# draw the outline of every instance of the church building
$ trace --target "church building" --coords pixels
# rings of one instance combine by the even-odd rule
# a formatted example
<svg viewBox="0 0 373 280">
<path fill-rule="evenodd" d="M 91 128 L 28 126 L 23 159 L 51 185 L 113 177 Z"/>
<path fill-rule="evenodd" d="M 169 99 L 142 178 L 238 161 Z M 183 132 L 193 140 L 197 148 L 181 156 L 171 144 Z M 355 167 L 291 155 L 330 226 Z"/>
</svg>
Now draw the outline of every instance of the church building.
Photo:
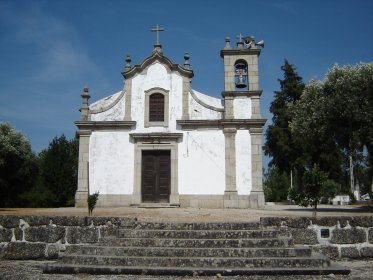
<svg viewBox="0 0 373 280">
<path fill-rule="evenodd" d="M 156 26 L 157 40 L 152 53 L 137 65 L 131 65 L 131 58 L 127 56 L 123 73 L 124 86 L 122 90 L 89 105 L 89 89 L 85 87 L 82 94 L 81 119 L 75 122 L 78 129 L 79 141 L 79 163 L 78 186 L 75 198 L 77 207 L 86 207 L 88 194 L 99 192 L 98 206 L 174 207 L 213 208 L 260 208 L 265 204 L 262 183 L 262 133 L 265 122 L 260 113 L 260 97 L 262 93 L 259 86 L 258 61 L 264 41 L 256 42 L 252 36 L 238 36 L 237 46 L 231 47 L 229 37 L 225 41 L 225 46 L 219 53 L 224 62 L 224 86 L 220 98 L 213 97 L 192 88 L 192 79 L 195 73 L 190 69 L 189 55 L 185 53 L 183 65 L 174 64 L 163 52 L 159 39 L 159 32 L 164 30 Z"/>
</svg>

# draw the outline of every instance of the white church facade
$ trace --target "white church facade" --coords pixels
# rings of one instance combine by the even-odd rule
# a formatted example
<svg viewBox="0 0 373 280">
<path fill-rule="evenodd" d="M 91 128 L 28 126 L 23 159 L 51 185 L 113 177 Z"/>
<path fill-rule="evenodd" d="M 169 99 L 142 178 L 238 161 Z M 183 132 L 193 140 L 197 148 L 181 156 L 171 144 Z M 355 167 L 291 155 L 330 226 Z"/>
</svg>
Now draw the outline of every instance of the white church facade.
<svg viewBox="0 0 373 280">
<path fill-rule="evenodd" d="M 81 119 L 75 123 L 78 128 L 79 142 L 79 165 L 78 186 L 76 194 L 76 207 L 86 206 L 88 194 L 99 192 L 98 206 L 174 206 L 200 208 L 257 208 L 265 205 L 262 184 L 262 132 L 265 121 L 260 114 L 260 97 L 262 92 L 259 86 L 258 61 L 262 44 L 255 42 L 252 37 L 240 37 L 236 47 L 232 48 L 228 37 L 224 49 L 219 52 L 224 61 L 224 88 L 221 99 L 210 96 L 193 89 L 191 81 L 194 75 L 189 63 L 189 55 L 185 53 L 183 65 L 174 64 L 164 55 L 157 35 L 157 42 L 151 55 L 137 65 L 131 65 L 131 58 L 127 56 L 125 68 L 122 73 L 125 83 L 123 90 L 89 105 L 88 101 L 90 97 L 88 87 L 84 88 L 82 96 Z"/>
</svg>

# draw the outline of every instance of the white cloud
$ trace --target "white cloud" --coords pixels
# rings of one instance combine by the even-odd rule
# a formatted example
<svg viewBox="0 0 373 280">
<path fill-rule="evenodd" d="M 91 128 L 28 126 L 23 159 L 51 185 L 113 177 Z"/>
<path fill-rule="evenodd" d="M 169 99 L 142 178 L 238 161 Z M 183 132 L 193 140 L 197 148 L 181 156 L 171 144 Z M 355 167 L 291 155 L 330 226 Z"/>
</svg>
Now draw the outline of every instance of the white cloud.
<svg viewBox="0 0 373 280">
<path fill-rule="evenodd" d="M 16 40 L 23 44 L 29 45 L 35 49 L 34 57 L 32 58 L 35 63 L 35 68 L 28 78 L 32 81 L 37 82 L 46 82 L 50 83 L 75 80 L 83 73 L 95 76 L 95 79 L 104 80 L 98 68 L 85 52 L 82 42 L 73 26 L 67 22 L 47 14 L 42 9 L 41 5 L 34 2 L 34 5 L 29 6 L 24 9 L 19 9 L 15 6 L 8 6 L 7 12 L 2 14 L 3 20 L 15 30 Z"/>
</svg>

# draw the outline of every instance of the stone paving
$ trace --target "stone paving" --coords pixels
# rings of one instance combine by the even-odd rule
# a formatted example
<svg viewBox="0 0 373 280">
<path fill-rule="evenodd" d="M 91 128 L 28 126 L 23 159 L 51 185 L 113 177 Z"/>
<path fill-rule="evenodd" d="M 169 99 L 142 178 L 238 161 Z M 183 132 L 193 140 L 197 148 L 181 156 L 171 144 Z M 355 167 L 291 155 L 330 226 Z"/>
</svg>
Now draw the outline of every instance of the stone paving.
<svg viewBox="0 0 373 280">
<path fill-rule="evenodd" d="M 160 279 L 169 280 L 173 279 L 178 280 L 211 280 L 215 279 L 236 280 L 240 279 L 245 280 L 266 280 L 270 279 L 281 280 L 296 280 L 300 279 L 305 280 L 333 279 L 340 280 L 366 280 L 373 279 L 373 260 L 361 260 L 357 261 L 341 261 L 337 264 L 344 266 L 348 266 L 351 270 L 351 274 L 347 276 L 340 275 L 312 276 L 247 276 L 239 276 L 223 277 L 215 276 L 205 277 L 207 276 L 189 277 L 161 276 L 129 275 L 89 275 L 85 274 L 71 275 L 45 274 L 42 273 L 42 265 L 49 261 L 0 261 L 0 279 L 3 280 L 81 280 L 128 280 L 132 279 L 139 280 L 151 280 Z"/>
</svg>

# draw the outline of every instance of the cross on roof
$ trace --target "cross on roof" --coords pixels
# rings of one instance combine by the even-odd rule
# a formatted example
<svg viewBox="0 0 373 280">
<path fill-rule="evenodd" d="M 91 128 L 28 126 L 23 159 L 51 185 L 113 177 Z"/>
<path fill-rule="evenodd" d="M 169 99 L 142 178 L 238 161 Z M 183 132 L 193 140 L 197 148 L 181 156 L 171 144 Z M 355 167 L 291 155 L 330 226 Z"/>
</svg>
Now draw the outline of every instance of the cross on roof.
<svg viewBox="0 0 373 280">
<path fill-rule="evenodd" d="M 243 37 L 241 33 L 237 36 L 236 36 L 239 40 L 240 44 L 242 41 L 242 39 Z"/>
<path fill-rule="evenodd" d="M 166 29 L 159 27 L 158 23 L 155 28 L 151 29 L 151 32 L 156 32 L 156 45 L 160 45 L 159 40 L 159 32 L 163 31 Z"/>
</svg>

